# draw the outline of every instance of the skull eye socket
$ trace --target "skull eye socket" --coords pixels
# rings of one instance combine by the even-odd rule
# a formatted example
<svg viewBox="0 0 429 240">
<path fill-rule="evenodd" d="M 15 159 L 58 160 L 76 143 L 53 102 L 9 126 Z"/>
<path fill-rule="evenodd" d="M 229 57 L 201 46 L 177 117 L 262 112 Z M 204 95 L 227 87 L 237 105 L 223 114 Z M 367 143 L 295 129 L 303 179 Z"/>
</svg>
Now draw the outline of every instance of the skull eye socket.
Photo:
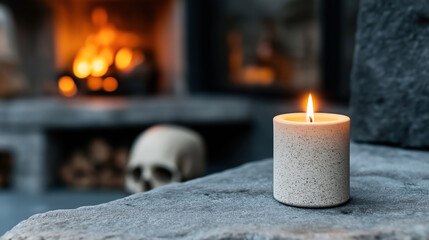
<svg viewBox="0 0 429 240">
<path fill-rule="evenodd" d="M 143 169 L 141 167 L 137 167 L 131 170 L 131 174 L 134 180 L 136 181 L 140 180 L 140 179 L 142 175 Z"/>
<path fill-rule="evenodd" d="M 153 168 L 153 175 L 158 181 L 165 182 L 170 182 L 172 179 L 173 173 L 168 169 L 164 167 L 158 166 Z"/>
</svg>

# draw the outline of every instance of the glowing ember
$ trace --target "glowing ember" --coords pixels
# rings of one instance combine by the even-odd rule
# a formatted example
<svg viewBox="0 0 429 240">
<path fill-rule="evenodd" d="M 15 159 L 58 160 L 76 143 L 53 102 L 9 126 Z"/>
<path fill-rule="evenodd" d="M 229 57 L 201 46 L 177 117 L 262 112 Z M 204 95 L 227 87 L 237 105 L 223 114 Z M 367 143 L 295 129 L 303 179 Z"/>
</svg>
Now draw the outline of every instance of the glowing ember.
<svg viewBox="0 0 429 240">
<path fill-rule="evenodd" d="M 61 94 L 67 97 L 71 97 L 77 94 L 77 88 L 75 83 L 71 77 L 67 76 L 64 76 L 60 78 L 58 82 L 58 87 Z"/>
<path fill-rule="evenodd" d="M 128 48 L 121 48 L 117 53 L 115 59 L 115 64 L 118 69 L 123 70 L 129 67 L 132 59 L 133 54 L 131 50 Z"/>
<path fill-rule="evenodd" d="M 313 107 L 313 103 L 312 98 L 310 93 L 308 100 L 307 107 L 306 122 L 313 122 L 315 121 Z"/>
<path fill-rule="evenodd" d="M 76 77 L 80 78 L 84 78 L 88 76 L 89 76 L 90 72 L 91 72 L 91 68 L 88 62 L 77 59 L 74 61 L 73 68 L 73 72 Z"/>
<path fill-rule="evenodd" d="M 91 75 L 95 77 L 100 77 L 104 75 L 108 70 L 108 64 L 104 58 L 100 57 L 97 57 L 93 59 L 92 64 L 92 70 Z"/>
<path fill-rule="evenodd" d="M 108 77 L 104 79 L 103 83 L 103 87 L 104 91 L 108 92 L 112 92 L 116 90 L 118 87 L 118 81 L 114 78 L 112 77 Z"/>
<path fill-rule="evenodd" d="M 103 85 L 103 79 L 99 77 L 91 77 L 87 79 L 87 86 L 90 91 L 97 91 L 101 90 L 101 89 Z"/>
<path fill-rule="evenodd" d="M 91 43 L 87 43 L 78 51 L 77 56 L 76 58 L 83 59 L 87 60 L 90 59 L 97 54 L 97 46 Z"/>
<path fill-rule="evenodd" d="M 106 61 L 109 66 L 113 64 L 114 56 L 114 55 L 113 51 L 109 48 L 105 48 L 103 49 L 102 49 L 99 55 L 106 60 Z"/>
<path fill-rule="evenodd" d="M 108 26 L 110 27 L 105 27 L 100 30 L 95 39 L 97 43 L 102 45 L 104 46 L 108 46 L 112 44 L 115 40 L 116 36 L 116 29 L 112 26 Z"/>
</svg>

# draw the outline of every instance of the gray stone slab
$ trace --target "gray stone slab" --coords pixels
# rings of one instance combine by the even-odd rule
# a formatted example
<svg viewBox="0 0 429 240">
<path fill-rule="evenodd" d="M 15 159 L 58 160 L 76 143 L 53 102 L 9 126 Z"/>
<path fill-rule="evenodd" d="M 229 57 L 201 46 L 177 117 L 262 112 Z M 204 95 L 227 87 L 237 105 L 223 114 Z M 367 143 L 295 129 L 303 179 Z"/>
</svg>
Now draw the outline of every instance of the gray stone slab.
<svg viewBox="0 0 429 240">
<path fill-rule="evenodd" d="M 4 235 L 1 239 L 151 239 L 155 238 L 176 239 L 429 239 L 429 152 L 410 150 L 381 146 L 351 144 L 351 201 L 340 207 L 324 209 L 309 209 L 290 207 L 277 202 L 272 196 L 272 161 L 268 160 L 247 164 L 241 167 L 184 183 L 168 185 L 145 193 L 137 194 L 115 201 L 95 206 L 83 207 L 73 210 L 59 210 L 36 215 L 20 223 Z"/>
<path fill-rule="evenodd" d="M 373 0 L 360 0 L 357 35 L 351 86 L 351 96 L 352 138 L 358 141 L 379 142 L 412 147 L 429 147 L 429 141 L 429 43 L 429 2 L 424 0 L 409 1 Z"/>
<path fill-rule="evenodd" d="M 30 194 L 22 193 L 10 190 L 0 190 L 0 236 L 17 224 L 35 214 L 58 209 L 71 209 L 86 205 L 93 205 L 107 202 L 127 196 L 126 192 L 119 191 L 101 190 L 69 190 L 52 190 L 44 194 Z"/>
</svg>

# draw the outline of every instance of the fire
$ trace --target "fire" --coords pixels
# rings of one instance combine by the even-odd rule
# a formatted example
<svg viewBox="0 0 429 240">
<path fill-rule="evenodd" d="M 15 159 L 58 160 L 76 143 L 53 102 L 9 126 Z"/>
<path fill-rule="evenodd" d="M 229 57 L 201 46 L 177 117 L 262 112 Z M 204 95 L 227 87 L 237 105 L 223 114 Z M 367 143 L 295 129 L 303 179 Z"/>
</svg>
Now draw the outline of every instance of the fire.
<svg viewBox="0 0 429 240">
<path fill-rule="evenodd" d="M 76 58 L 90 59 L 91 58 L 97 54 L 97 47 L 96 45 L 91 43 L 91 41 L 87 41 L 87 43 L 79 50 Z"/>
<path fill-rule="evenodd" d="M 81 78 L 85 78 L 90 75 L 91 71 L 91 67 L 89 63 L 84 60 L 78 59 L 76 59 L 73 64 L 73 72 L 76 77 Z"/>
<path fill-rule="evenodd" d="M 93 59 L 92 64 L 92 70 L 91 75 L 95 77 L 101 77 L 105 75 L 108 70 L 108 64 L 106 60 L 102 57 L 97 57 Z"/>
<path fill-rule="evenodd" d="M 114 27 L 110 26 L 106 27 L 103 27 L 96 36 L 95 41 L 96 39 L 97 43 L 102 45 L 103 46 L 108 46 L 112 44 L 115 40 L 117 33 L 116 29 Z"/>
<path fill-rule="evenodd" d="M 102 88 L 103 84 L 103 79 L 99 77 L 91 77 L 87 79 L 87 86 L 89 90 L 94 91 L 98 91 Z"/>
<path fill-rule="evenodd" d="M 309 94 L 308 103 L 307 102 L 307 107 L 306 122 L 313 122 L 315 121 L 313 107 L 313 102 L 311 94 Z"/>
<path fill-rule="evenodd" d="M 109 66 L 113 64 L 114 57 L 114 53 L 113 53 L 112 49 L 109 48 L 105 48 L 101 50 L 100 55 L 103 59 L 104 58 L 108 65 Z"/>
<path fill-rule="evenodd" d="M 105 9 L 101 7 L 98 7 L 92 11 L 92 16 L 91 14 L 93 24 L 97 26 L 104 25 L 107 23 L 108 19 L 108 15 Z"/>
<path fill-rule="evenodd" d="M 115 59 L 115 64 L 118 69 L 123 70 L 129 67 L 130 66 L 133 54 L 131 50 L 128 48 L 121 48 L 117 53 Z"/>
<path fill-rule="evenodd" d="M 142 63 L 145 59 L 142 51 L 137 49 L 138 45 L 138 40 L 135 34 L 117 29 L 113 24 L 109 22 L 109 17 L 105 8 L 97 7 L 92 11 L 91 16 L 92 24 L 94 28 L 94 32 L 87 36 L 83 44 L 77 52 L 73 60 L 72 71 L 75 77 L 83 80 L 86 84 L 86 88 L 90 91 L 97 91 L 102 90 L 108 92 L 113 92 L 117 90 L 118 86 L 118 80 L 110 76 L 119 73 L 125 73 L 130 71 L 135 67 Z M 77 94 L 77 88 L 74 81 L 71 77 L 62 77 L 58 83 L 59 91 L 65 96 L 69 97 Z"/>
<path fill-rule="evenodd" d="M 103 83 L 103 87 L 104 91 L 108 92 L 112 92 L 116 90 L 118 87 L 118 81 L 114 78 L 112 77 L 108 77 L 104 79 Z"/>
<path fill-rule="evenodd" d="M 77 88 L 75 83 L 71 77 L 69 76 L 64 76 L 60 78 L 58 82 L 58 87 L 60 91 L 61 94 L 67 97 L 71 97 L 77 94 Z"/>
</svg>

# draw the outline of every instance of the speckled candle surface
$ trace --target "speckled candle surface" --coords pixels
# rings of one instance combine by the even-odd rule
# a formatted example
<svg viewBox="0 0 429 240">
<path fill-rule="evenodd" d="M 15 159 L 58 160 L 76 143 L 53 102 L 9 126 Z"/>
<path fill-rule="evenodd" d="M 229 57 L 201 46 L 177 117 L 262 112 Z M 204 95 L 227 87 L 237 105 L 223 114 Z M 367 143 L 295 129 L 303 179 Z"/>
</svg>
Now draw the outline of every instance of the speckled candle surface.
<svg viewBox="0 0 429 240">
<path fill-rule="evenodd" d="M 273 182 L 274 198 L 279 201 L 285 204 L 294 206 L 315 208 L 324 207 L 330 207 L 342 204 L 348 201 L 349 197 L 350 173 L 349 165 L 350 133 L 350 121 L 349 117 L 343 115 L 323 113 L 315 113 L 315 122 L 310 123 L 305 120 L 306 113 L 290 113 L 276 116 L 273 120 L 274 130 L 274 151 Z"/>
</svg>

